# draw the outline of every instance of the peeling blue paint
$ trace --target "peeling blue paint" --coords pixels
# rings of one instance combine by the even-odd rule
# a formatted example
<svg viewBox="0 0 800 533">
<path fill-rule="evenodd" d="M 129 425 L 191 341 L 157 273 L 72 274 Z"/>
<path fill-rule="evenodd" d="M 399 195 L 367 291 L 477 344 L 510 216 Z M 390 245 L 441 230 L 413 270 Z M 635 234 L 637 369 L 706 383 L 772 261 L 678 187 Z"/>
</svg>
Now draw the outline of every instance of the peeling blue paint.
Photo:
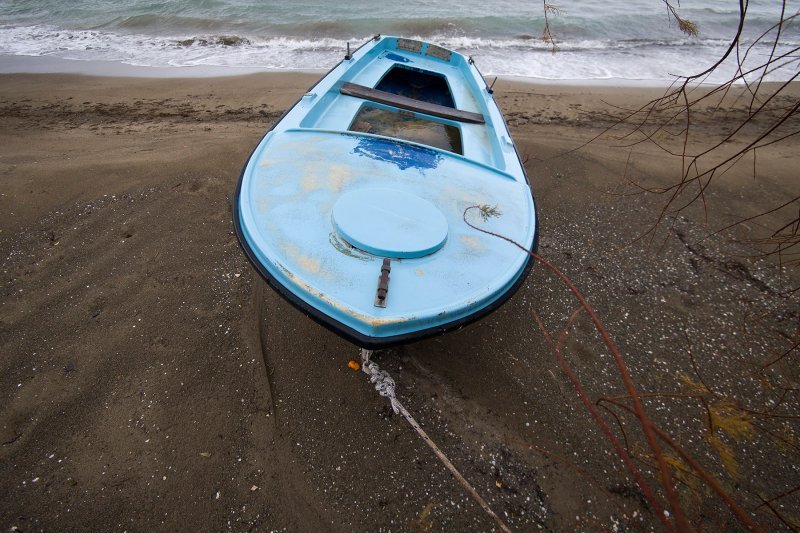
<svg viewBox="0 0 800 533">
<path fill-rule="evenodd" d="M 352 153 L 397 165 L 402 171 L 412 167 L 423 170 L 436 168 L 442 159 L 442 155 L 434 150 L 398 142 L 389 140 L 369 137 L 360 139 L 358 145 L 354 148 Z"/>
<path fill-rule="evenodd" d="M 393 61 L 405 63 L 409 63 L 413 61 L 403 56 L 393 53 L 390 52 L 385 54 L 385 58 Z"/>
</svg>

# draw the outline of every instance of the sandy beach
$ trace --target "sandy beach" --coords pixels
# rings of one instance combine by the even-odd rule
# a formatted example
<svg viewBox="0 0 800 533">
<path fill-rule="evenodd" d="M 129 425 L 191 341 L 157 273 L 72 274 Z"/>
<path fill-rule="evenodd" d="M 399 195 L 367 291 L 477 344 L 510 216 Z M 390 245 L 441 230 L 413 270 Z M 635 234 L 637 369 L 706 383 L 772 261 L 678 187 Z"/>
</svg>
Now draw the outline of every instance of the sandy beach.
<svg viewBox="0 0 800 533">
<path fill-rule="evenodd" d="M 5 530 L 490 531 L 496 525 L 456 482 L 419 437 L 348 363 L 359 350 L 307 318 L 269 289 L 246 260 L 233 233 L 230 202 L 243 163 L 266 130 L 319 76 L 294 73 L 194 79 L 109 78 L 56 74 L 0 74 L 0 526 Z M 657 88 L 538 85 L 500 79 L 493 88 L 527 169 L 540 213 L 540 253 L 563 270 L 587 297 L 622 353 L 650 418 L 695 458 L 766 531 L 800 525 L 798 481 L 798 339 L 800 274 L 759 255 L 746 240 L 765 235 L 781 221 L 782 211 L 715 235 L 713 231 L 797 196 L 798 138 L 759 150 L 757 180 L 751 159 L 729 172 L 707 191 L 707 212 L 701 202 L 668 219 L 644 239 L 664 207 L 664 195 L 636 193 L 629 180 L 654 188 L 671 183 L 682 162 L 645 144 L 623 149 L 624 141 L 606 135 L 583 147 L 632 108 L 664 93 Z M 633 530 L 660 527 L 652 509 L 581 400 L 536 323 L 536 314 L 556 338 L 578 304 L 552 274 L 538 264 L 520 291 L 496 313 L 458 332 L 375 354 L 376 360 L 396 379 L 398 397 L 455 465 L 514 531 Z M 610 402 L 628 398 L 617 366 L 584 316 L 571 326 L 562 351 L 588 396 L 664 502 L 651 454 L 636 418 Z M 692 525 L 709 530 L 744 530 L 727 505 L 702 483 L 676 451 L 664 445 L 683 507 Z M 704 108 L 694 116 L 698 134 L 712 138 L 736 127 L 737 113 L 722 116 Z"/>
</svg>

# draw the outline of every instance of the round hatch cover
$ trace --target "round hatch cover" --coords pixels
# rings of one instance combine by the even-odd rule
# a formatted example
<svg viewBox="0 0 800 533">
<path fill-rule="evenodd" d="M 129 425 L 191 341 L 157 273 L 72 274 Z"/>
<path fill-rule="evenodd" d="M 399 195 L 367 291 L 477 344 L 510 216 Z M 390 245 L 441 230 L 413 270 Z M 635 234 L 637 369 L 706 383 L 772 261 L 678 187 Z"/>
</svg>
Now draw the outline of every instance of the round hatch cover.
<svg viewBox="0 0 800 533">
<path fill-rule="evenodd" d="M 338 232 L 352 245 L 374 255 L 397 258 L 413 258 L 431 254 L 443 246 L 447 237 L 448 229 L 446 220 L 442 213 L 430 202 L 407 192 L 389 189 L 362 189 L 343 194 L 333 207 L 333 222 Z"/>
</svg>

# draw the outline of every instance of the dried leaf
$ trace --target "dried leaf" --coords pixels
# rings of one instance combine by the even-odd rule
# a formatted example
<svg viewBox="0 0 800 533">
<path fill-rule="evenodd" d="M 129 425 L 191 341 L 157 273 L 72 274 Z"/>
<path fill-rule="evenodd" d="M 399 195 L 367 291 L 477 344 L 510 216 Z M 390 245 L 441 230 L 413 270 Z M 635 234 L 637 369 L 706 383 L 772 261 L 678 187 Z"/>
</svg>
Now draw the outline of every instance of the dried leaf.
<svg viewBox="0 0 800 533">
<path fill-rule="evenodd" d="M 699 28 L 695 23 L 683 18 L 677 17 L 676 16 L 678 24 L 680 30 L 685 33 L 691 36 L 697 36 L 699 33 Z"/>
<path fill-rule="evenodd" d="M 421 531 L 426 532 L 432 530 L 432 523 L 430 519 L 430 515 L 433 507 L 433 502 L 430 502 L 425 505 L 419 516 L 418 525 Z"/>
<path fill-rule="evenodd" d="M 735 479 L 739 477 L 739 466 L 732 449 L 715 434 L 711 434 L 708 438 L 709 442 L 716 450 L 724 467 L 730 476 Z"/>
<path fill-rule="evenodd" d="M 753 427 L 749 415 L 731 403 L 727 402 L 720 402 L 710 406 L 711 417 L 714 427 L 723 431 L 729 436 L 738 441 L 752 436 L 753 432 Z"/>
<path fill-rule="evenodd" d="M 665 461 L 675 472 L 675 477 L 695 491 L 699 488 L 699 479 L 685 463 L 678 457 L 669 453 L 664 453 L 663 457 Z"/>
<path fill-rule="evenodd" d="M 706 386 L 699 382 L 692 380 L 689 376 L 684 373 L 678 373 L 678 376 L 683 382 L 691 391 L 695 393 L 705 394 L 710 392 Z"/>
<path fill-rule="evenodd" d="M 497 217 L 502 214 L 496 205 L 491 206 L 487 204 L 482 205 L 478 206 L 481 217 L 483 221 L 487 221 L 490 218 Z"/>
</svg>

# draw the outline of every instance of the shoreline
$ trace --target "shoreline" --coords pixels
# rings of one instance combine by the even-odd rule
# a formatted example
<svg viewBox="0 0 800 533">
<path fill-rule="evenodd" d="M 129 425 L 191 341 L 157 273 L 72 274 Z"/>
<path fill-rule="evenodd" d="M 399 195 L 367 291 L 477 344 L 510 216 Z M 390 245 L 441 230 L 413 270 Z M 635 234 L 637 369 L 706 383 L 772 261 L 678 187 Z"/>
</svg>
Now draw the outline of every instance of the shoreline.
<svg viewBox="0 0 800 533">
<path fill-rule="evenodd" d="M 40 56 L 0 56 L 0 75 L 17 74 L 69 74 L 113 78 L 192 79 L 215 78 L 224 78 L 258 74 L 313 74 L 321 77 L 330 69 L 284 69 L 226 66 L 177 66 L 161 67 L 133 65 L 117 61 L 77 60 Z M 502 80 L 545 86 L 586 87 L 667 88 L 672 82 L 664 80 L 615 78 L 569 79 L 541 78 L 509 75 L 495 76 L 487 73 L 484 77 L 489 85 L 495 77 Z M 698 86 L 714 87 L 713 83 L 698 84 Z"/>
<path fill-rule="evenodd" d="M 0 74 L 0 408 L 0 527 L 24 530 L 161 530 L 286 529 L 294 531 L 489 530 L 493 524 L 364 377 L 347 366 L 359 351 L 295 310 L 268 287 L 247 262 L 233 233 L 230 202 L 242 165 L 267 129 L 320 75 L 313 73 L 265 73 L 234 77 L 184 78 L 97 77 L 72 74 Z M 664 89 L 538 85 L 499 79 L 494 91 L 529 177 L 540 213 L 540 254 L 556 263 L 586 295 L 622 353 L 652 421 L 680 441 L 769 530 L 781 524 L 760 502 L 796 486 L 797 453 L 754 425 L 791 440 L 800 434 L 796 412 L 798 399 L 781 388 L 800 379 L 796 355 L 779 360 L 755 377 L 754 372 L 784 351 L 797 326 L 797 279 L 763 259 L 742 238 L 768 230 L 770 218 L 730 235 L 710 235 L 715 228 L 778 204 L 796 192 L 797 139 L 764 148 L 757 157 L 762 174 L 754 181 L 749 164 L 731 171 L 708 192 L 709 213 L 697 205 L 669 219 L 650 240 L 640 237 L 663 210 L 663 195 L 632 193 L 628 178 L 656 187 L 671 183 L 681 163 L 650 146 L 621 147 L 616 137 L 585 143 L 608 128 L 623 111 L 662 93 Z M 551 333 L 564 329 L 577 304 L 544 268 L 535 267 L 516 295 L 496 312 L 458 332 L 377 353 L 374 358 L 397 382 L 397 397 L 468 480 L 514 530 L 655 529 L 659 522 L 574 391 L 533 318 L 535 311 Z M 580 317 L 565 339 L 563 351 L 592 401 L 624 393 L 616 367 L 586 320 Z M 697 529 L 737 529 L 737 521 L 720 500 L 682 476 L 678 490 Z M 754 426 L 738 438 L 707 427 L 708 414 L 698 395 L 721 417 L 739 413 Z M 700 108 L 696 115 L 698 134 L 714 139 L 735 126 L 737 119 Z M 647 447 L 634 419 L 621 410 L 606 422 L 636 452 Z M 648 482 L 659 486 L 645 451 L 636 457 Z M 798 509 L 798 494 L 790 494 L 780 504 Z M 777 417 L 746 418 L 767 411 Z"/>
</svg>

